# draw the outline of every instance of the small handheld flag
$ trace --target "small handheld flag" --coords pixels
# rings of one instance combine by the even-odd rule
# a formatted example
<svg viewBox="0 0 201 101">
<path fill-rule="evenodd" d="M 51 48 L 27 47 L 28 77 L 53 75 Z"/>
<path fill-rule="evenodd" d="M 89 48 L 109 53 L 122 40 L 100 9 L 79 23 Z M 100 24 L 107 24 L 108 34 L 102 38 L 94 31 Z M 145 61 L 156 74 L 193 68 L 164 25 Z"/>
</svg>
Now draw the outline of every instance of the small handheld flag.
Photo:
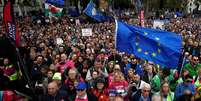
<svg viewBox="0 0 201 101">
<path fill-rule="evenodd" d="M 109 19 L 109 17 L 103 15 L 103 13 L 99 10 L 97 9 L 96 4 L 92 1 L 94 0 L 91 0 L 87 6 L 84 11 L 85 14 L 94 19 L 98 21 L 99 22 L 103 22 Z"/>
<path fill-rule="evenodd" d="M 64 0 L 47 0 L 45 3 L 45 15 L 47 16 L 51 16 L 60 17 L 62 14 L 63 9 L 64 5 Z"/>
</svg>

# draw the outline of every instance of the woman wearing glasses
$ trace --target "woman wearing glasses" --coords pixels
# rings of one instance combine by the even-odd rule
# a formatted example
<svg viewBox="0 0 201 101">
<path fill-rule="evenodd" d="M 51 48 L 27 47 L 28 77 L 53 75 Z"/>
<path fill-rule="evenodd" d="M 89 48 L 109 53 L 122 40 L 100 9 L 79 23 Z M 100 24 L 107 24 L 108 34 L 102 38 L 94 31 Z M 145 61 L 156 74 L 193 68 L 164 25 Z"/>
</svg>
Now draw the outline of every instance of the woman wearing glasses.
<svg viewBox="0 0 201 101">
<path fill-rule="evenodd" d="M 151 88 L 150 84 L 145 83 L 142 88 L 142 89 L 137 91 L 135 95 L 133 96 L 131 101 L 151 101 L 151 96 L 150 92 Z"/>
</svg>

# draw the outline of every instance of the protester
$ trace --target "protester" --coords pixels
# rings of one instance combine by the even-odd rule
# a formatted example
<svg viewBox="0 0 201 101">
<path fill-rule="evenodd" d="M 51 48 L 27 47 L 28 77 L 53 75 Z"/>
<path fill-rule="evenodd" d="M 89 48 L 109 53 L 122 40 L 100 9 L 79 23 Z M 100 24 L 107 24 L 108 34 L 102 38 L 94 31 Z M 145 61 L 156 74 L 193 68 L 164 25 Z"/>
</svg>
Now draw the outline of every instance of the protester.
<svg viewBox="0 0 201 101">
<path fill-rule="evenodd" d="M 52 82 L 48 84 L 48 94 L 44 95 L 43 100 L 44 101 L 69 101 L 68 98 L 68 96 L 66 92 L 61 90 L 59 90 L 58 84 L 56 82 Z"/>
<path fill-rule="evenodd" d="M 189 74 L 190 76 L 196 78 L 194 77 L 198 75 L 197 72 L 200 67 L 201 69 L 201 64 L 199 64 L 199 58 L 196 56 L 192 56 L 191 61 L 190 59 L 190 63 L 185 65 L 184 68 L 185 69 L 189 71 Z"/>
<path fill-rule="evenodd" d="M 192 96 L 193 95 L 195 94 L 195 87 L 192 83 L 192 79 L 193 81 L 192 77 L 188 76 L 186 76 L 185 79 L 186 80 L 182 83 L 177 85 L 175 92 L 175 96 L 178 101 L 182 99 L 183 97 L 187 97 L 187 99 L 190 99 Z"/>
<path fill-rule="evenodd" d="M 104 67 L 103 66 L 103 65 L 99 59 L 97 59 L 94 63 L 94 67 L 89 68 L 89 69 L 86 76 L 86 80 L 88 81 L 92 79 L 92 75 L 93 71 L 98 71 L 99 72 L 99 76 L 102 76 L 106 78 L 108 77 L 107 69 Z"/>
<path fill-rule="evenodd" d="M 75 100 L 72 101 L 98 101 L 98 100 L 95 95 L 92 94 L 87 91 L 87 87 L 86 83 L 82 82 L 79 82 L 77 86 L 76 87 L 76 92 L 77 92 Z"/>
<path fill-rule="evenodd" d="M 65 87 L 69 95 L 69 97 L 71 100 L 74 99 L 74 98 L 76 94 L 76 87 L 79 82 L 83 82 L 83 80 L 81 76 L 79 74 L 76 68 L 73 68 L 68 71 L 68 75 L 64 83 L 64 87 Z"/>
<path fill-rule="evenodd" d="M 128 87 L 128 82 L 125 80 L 122 72 L 116 72 L 114 75 L 112 82 L 109 83 L 109 89 L 108 87 L 109 91 L 109 94 L 110 100 L 113 100 L 115 96 L 122 96 L 124 99 L 126 101 L 128 100 L 127 95 L 128 91 L 127 93 Z"/>
<path fill-rule="evenodd" d="M 99 78 L 96 79 L 96 83 L 94 88 L 92 88 L 92 91 L 94 95 L 98 98 L 98 101 L 109 101 L 109 94 L 106 83 L 104 79 L 104 78 L 99 77 Z"/>
<path fill-rule="evenodd" d="M 175 93 L 171 92 L 168 82 L 163 82 L 165 83 L 162 83 L 160 92 L 155 94 L 158 95 L 159 95 L 162 100 L 163 101 L 174 101 L 174 94 Z"/>
<path fill-rule="evenodd" d="M 149 84 L 144 84 L 141 90 L 137 90 L 139 91 L 132 97 L 132 101 L 151 101 L 151 96 L 150 92 L 151 88 Z"/>
</svg>

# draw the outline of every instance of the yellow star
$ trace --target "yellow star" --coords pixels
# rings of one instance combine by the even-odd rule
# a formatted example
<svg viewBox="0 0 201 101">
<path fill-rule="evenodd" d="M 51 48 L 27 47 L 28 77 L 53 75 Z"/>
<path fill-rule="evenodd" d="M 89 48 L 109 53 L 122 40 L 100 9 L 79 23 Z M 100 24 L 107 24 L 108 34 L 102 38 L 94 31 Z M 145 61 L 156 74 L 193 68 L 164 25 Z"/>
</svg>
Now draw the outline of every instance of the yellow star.
<svg viewBox="0 0 201 101">
<path fill-rule="evenodd" d="M 161 53 L 161 51 L 162 50 L 158 49 L 158 53 Z"/>
<path fill-rule="evenodd" d="M 135 43 L 137 47 L 139 44 L 138 42 Z"/>
<path fill-rule="evenodd" d="M 161 38 L 155 37 L 155 38 L 158 42 L 160 39 Z"/>
<path fill-rule="evenodd" d="M 144 35 L 148 35 L 148 33 L 146 32 L 144 32 Z"/>
<path fill-rule="evenodd" d="M 145 56 L 146 55 L 150 54 L 148 52 L 144 52 Z"/>
<path fill-rule="evenodd" d="M 140 48 L 137 49 L 138 52 L 142 52 L 142 49 Z"/>
<path fill-rule="evenodd" d="M 156 53 L 152 53 L 152 56 L 155 57 L 156 57 Z"/>
</svg>

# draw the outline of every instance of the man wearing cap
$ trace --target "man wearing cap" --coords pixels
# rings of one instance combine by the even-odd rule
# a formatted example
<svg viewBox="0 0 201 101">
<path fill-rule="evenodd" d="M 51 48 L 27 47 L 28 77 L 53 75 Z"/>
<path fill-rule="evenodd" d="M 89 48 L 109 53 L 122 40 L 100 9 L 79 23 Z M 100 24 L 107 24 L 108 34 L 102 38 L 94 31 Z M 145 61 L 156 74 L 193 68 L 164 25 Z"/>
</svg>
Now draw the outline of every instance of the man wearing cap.
<svg viewBox="0 0 201 101">
<path fill-rule="evenodd" d="M 85 82 L 79 82 L 77 86 L 76 87 L 76 92 L 77 92 L 75 100 L 72 101 L 98 101 L 97 97 L 96 97 L 92 94 L 88 92 L 87 91 L 87 86 Z"/>
</svg>

